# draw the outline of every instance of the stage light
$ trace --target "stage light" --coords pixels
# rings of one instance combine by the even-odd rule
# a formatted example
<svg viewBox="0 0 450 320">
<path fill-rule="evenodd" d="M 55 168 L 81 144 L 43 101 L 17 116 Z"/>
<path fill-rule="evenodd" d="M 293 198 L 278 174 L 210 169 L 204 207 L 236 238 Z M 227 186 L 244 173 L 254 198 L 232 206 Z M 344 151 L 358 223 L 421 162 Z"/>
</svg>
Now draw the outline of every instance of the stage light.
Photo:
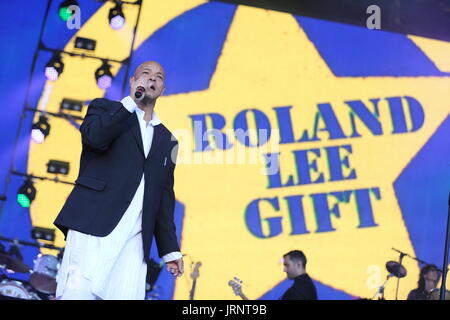
<svg viewBox="0 0 450 320">
<path fill-rule="evenodd" d="M 110 87 L 112 82 L 112 74 L 110 70 L 110 66 L 105 60 L 102 65 L 96 70 L 95 75 L 98 87 L 105 90 L 106 89 Z"/>
<path fill-rule="evenodd" d="M 30 178 L 27 178 L 23 185 L 19 188 L 17 196 L 17 201 L 20 206 L 26 208 L 30 207 L 31 202 L 35 199 L 36 193 L 36 189 L 33 185 L 33 183 Z"/>
<path fill-rule="evenodd" d="M 75 40 L 75 48 L 93 51 L 94 50 L 95 50 L 96 45 L 96 41 L 92 39 L 80 37 L 77 37 Z"/>
<path fill-rule="evenodd" d="M 60 161 L 56 160 L 49 160 L 49 161 L 47 164 L 47 172 L 50 173 L 67 175 L 69 172 L 69 162 Z"/>
<path fill-rule="evenodd" d="M 120 2 L 116 2 L 116 6 L 115 7 L 110 9 L 109 14 L 109 19 L 110 27 L 115 30 L 121 29 L 124 26 L 125 22 L 125 18 L 122 9 L 122 5 Z"/>
<path fill-rule="evenodd" d="M 73 13 L 69 8 L 72 5 L 74 5 L 78 6 L 78 5 L 77 1 L 73 0 L 65 0 L 67 1 L 63 1 L 59 7 L 58 12 L 58 14 L 61 20 L 65 22 L 66 22 L 72 17 Z"/>
<path fill-rule="evenodd" d="M 46 78 L 50 81 L 54 81 L 58 80 L 59 76 L 63 71 L 64 67 L 64 64 L 61 59 L 61 55 L 58 53 L 54 53 L 51 59 L 46 65 L 45 70 L 45 74 Z"/>
<path fill-rule="evenodd" d="M 76 111 L 81 112 L 84 104 L 83 101 L 75 100 L 64 98 L 60 106 L 60 111 L 67 110 Z"/>
<path fill-rule="evenodd" d="M 49 135 L 50 129 L 50 124 L 48 123 L 48 119 L 45 115 L 40 115 L 38 122 L 34 123 L 32 126 L 31 137 L 33 141 L 39 144 L 43 143 L 45 139 L 45 137 Z"/>
<path fill-rule="evenodd" d="M 36 240 L 45 240 L 53 242 L 55 239 L 55 229 L 46 228 L 38 227 L 33 227 L 31 233 L 31 237 Z"/>
</svg>

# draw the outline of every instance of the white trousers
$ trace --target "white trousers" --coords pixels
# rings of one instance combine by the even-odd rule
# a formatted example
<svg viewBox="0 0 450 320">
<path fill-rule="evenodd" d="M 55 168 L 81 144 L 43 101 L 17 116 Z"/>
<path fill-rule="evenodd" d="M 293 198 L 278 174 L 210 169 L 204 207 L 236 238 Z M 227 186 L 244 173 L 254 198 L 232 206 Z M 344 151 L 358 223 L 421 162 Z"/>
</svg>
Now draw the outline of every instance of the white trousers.
<svg viewBox="0 0 450 320">
<path fill-rule="evenodd" d="M 58 272 L 56 298 L 65 299 L 128 299 L 141 300 L 145 298 L 145 293 L 147 266 L 144 257 L 141 227 L 142 219 L 142 209 L 144 190 L 144 175 L 131 203 L 117 225 L 111 233 L 104 237 L 98 237 L 73 230 L 68 230 L 65 250 L 60 268 Z"/>
<path fill-rule="evenodd" d="M 94 300 L 98 299 L 143 300 L 145 296 L 147 266 L 144 260 L 143 254 L 141 233 L 137 233 L 126 241 L 122 248 L 112 246 L 109 242 L 105 244 L 98 240 L 104 239 L 81 233 L 70 229 L 66 241 L 66 247 L 57 279 L 56 299 Z"/>
</svg>

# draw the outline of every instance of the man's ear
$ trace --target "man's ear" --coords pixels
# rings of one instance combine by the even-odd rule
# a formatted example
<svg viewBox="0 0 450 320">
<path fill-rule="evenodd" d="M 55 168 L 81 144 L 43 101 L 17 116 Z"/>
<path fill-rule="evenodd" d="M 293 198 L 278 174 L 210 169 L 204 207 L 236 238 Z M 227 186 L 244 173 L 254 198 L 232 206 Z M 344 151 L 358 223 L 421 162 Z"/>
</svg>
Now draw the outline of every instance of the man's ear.
<svg viewBox="0 0 450 320">
<path fill-rule="evenodd" d="M 130 88 L 132 84 L 132 81 L 135 81 L 134 76 L 134 75 L 130 77 L 129 82 Z"/>
</svg>

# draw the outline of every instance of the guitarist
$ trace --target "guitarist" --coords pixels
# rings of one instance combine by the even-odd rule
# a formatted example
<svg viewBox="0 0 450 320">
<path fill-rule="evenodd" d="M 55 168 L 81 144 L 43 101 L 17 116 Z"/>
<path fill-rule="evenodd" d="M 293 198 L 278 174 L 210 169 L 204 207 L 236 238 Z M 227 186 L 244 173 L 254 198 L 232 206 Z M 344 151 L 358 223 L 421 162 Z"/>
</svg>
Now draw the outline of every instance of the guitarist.
<svg viewBox="0 0 450 320">
<path fill-rule="evenodd" d="M 283 256 L 284 272 L 286 272 L 288 279 L 294 280 L 294 284 L 285 292 L 281 298 L 281 300 L 317 300 L 317 294 L 316 289 L 311 279 L 305 270 L 307 259 L 303 252 L 298 250 L 294 250 L 289 252 Z M 242 293 L 242 281 L 235 277 L 234 280 L 230 280 L 228 284 L 231 286 L 235 294 L 239 296 L 244 300 L 250 300 Z"/>
<path fill-rule="evenodd" d="M 307 261 L 306 257 L 302 251 L 298 250 L 294 250 L 289 252 L 283 256 L 284 272 L 286 272 L 288 279 L 294 280 L 294 284 L 285 292 L 281 298 L 281 300 L 317 300 L 317 294 L 316 289 L 310 277 L 306 272 L 306 265 Z"/>
</svg>

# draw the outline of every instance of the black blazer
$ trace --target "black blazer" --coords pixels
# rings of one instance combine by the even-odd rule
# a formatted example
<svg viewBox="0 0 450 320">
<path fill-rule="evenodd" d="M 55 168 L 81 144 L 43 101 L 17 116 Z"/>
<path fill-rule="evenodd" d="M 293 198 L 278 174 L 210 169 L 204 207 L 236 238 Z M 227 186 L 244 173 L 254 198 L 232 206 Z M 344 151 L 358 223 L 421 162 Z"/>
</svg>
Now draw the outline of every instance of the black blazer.
<svg viewBox="0 0 450 320">
<path fill-rule="evenodd" d="M 131 113 L 119 102 L 101 98 L 92 100 L 80 129 L 82 140 L 82 149 L 79 173 L 76 183 L 54 223 L 67 237 L 68 228 L 99 237 L 107 236 L 116 226 L 128 207 L 140 183 L 143 172 L 145 176 L 145 186 L 142 219 L 142 230 L 144 257 L 149 263 L 152 240 L 154 235 L 160 258 L 169 252 L 180 251 L 176 236 L 174 220 L 175 196 L 173 189 L 175 165 L 178 147 L 178 142 L 168 129 L 163 124 L 155 125 L 152 145 L 147 158 L 145 158 L 141 133 L 136 113 Z"/>
</svg>

